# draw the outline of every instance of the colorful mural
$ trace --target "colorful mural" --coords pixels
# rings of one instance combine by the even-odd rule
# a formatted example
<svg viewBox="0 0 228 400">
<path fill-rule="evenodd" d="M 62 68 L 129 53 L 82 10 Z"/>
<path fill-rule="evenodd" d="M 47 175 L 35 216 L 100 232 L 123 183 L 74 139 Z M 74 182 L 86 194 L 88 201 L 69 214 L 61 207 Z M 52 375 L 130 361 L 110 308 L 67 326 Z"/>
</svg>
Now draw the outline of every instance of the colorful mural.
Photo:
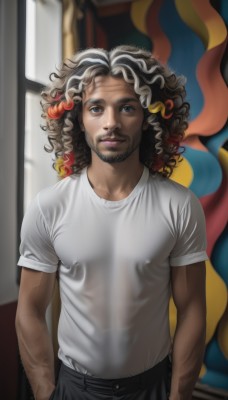
<svg viewBox="0 0 228 400">
<path fill-rule="evenodd" d="M 84 31 L 80 31 L 81 47 L 96 46 L 109 49 L 120 44 L 136 44 L 149 50 L 163 62 L 168 64 L 177 73 L 186 76 L 187 99 L 191 106 L 191 117 L 184 144 L 185 148 L 184 159 L 171 178 L 191 188 L 200 200 L 206 216 L 209 260 L 207 264 L 207 344 L 204 362 L 201 372 L 201 379 L 203 383 L 228 390 L 228 229 L 227 225 L 228 217 L 228 126 L 227 122 L 228 110 L 228 92 L 226 83 L 228 66 L 227 39 L 228 1 L 190 0 L 136 0 L 110 6 L 97 7 L 89 6 L 84 3 Z M 174 305 L 171 300 L 170 307 L 171 334 L 175 331 L 176 317 Z"/>
</svg>

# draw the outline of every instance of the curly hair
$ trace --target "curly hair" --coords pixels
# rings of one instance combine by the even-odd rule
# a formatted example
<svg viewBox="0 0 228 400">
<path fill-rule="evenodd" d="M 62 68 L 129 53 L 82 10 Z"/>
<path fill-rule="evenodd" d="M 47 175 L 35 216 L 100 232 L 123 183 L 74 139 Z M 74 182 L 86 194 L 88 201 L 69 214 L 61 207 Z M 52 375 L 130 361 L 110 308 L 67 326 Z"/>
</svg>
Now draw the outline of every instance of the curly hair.
<svg viewBox="0 0 228 400">
<path fill-rule="evenodd" d="M 91 151 L 86 142 L 84 132 L 81 131 L 78 117 L 81 112 L 82 94 L 86 87 L 98 76 L 110 76 L 124 79 L 127 83 L 133 87 L 144 111 L 144 121 L 147 121 L 148 128 L 142 134 L 139 152 L 140 161 L 153 173 L 158 172 L 167 177 L 171 175 L 181 156 L 183 149 L 181 145 L 185 131 L 188 127 L 189 105 L 185 100 L 186 93 L 185 88 L 185 77 L 177 76 L 167 65 L 163 65 L 146 50 L 132 46 L 119 46 L 109 51 L 98 48 L 89 48 L 79 52 L 70 59 L 64 61 L 58 70 L 50 75 L 50 84 L 41 94 L 42 116 L 47 123 L 41 127 L 48 133 L 49 145 L 45 146 L 45 151 L 54 152 L 55 158 L 54 167 L 61 176 L 80 173 L 82 169 L 91 163 Z M 169 115 L 169 101 L 172 105 L 172 111 Z M 152 110 L 154 104 L 157 111 Z"/>
</svg>

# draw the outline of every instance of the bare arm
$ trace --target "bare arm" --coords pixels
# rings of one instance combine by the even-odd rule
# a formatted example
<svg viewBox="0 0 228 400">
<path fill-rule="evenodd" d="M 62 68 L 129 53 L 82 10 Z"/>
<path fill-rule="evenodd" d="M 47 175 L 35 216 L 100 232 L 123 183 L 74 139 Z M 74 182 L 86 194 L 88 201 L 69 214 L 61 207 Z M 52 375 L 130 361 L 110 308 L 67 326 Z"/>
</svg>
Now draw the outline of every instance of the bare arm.
<svg viewBox="0 0 228 400">
<path fill-rule="evenodd" d="M 50 274 L 29 269 L 23 267 L 22 271 L 16 319 L 16 328 L 18 339 L 20 352 L 22 360 L 27 376 L 29 380 L 36 400 L 48 400 L 54 388 L 54 359 L 52 343 L 48 330 L 45 316 L 47 307 L 49 304 L 53 293 L 56 275 L 54 272 Z"/>
<path fill-rule="evenodd" d="M 172 267 L 171 278 L 173 299 L 177 309 L 177 324 L 173 346 L 173 366 L 171 386 L 170 400 L 190 400 L 192 397 L 192 393 L 194 386 L 199 374 L 203 359 L 205 344 L 206 320 L 205 278 L 205 263 L 201 262 L 192 265 L 181 267 Z"/>
</svg>

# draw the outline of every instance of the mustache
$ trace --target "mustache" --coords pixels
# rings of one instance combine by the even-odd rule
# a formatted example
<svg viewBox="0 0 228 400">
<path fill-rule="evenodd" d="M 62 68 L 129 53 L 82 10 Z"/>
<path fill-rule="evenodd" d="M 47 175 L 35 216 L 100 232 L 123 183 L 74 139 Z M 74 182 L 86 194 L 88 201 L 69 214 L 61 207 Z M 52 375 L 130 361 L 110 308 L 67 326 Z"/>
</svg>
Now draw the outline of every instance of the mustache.
<svg viewBox="0 0 228 400">
<path fill-rule="evenodd" d="M 125 136 L 118 132 L 112 131 L 109 132 L 104 135 L 101 135 L 99 138 L 100 141 L 113 140 L 124 140 L 125 138 Z"/>
</svg>

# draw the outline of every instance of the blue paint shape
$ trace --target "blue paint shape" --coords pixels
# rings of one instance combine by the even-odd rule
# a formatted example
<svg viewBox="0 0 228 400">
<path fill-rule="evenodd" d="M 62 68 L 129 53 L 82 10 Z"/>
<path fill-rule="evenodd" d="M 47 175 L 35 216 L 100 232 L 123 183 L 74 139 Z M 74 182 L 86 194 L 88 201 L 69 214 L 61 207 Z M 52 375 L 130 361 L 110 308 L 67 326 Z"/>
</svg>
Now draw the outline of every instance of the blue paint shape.
<svg viewBox="0 0 228 400">
<path fill-rule="evenodd" d="M 209 369 L 218 371 L 222 373 L 228 373 L 228 361 L 222 352 L 219 346 L 217 339 L 214 337 L 208 345 L 206 350 L 205 355 L 204 361 L 207 368 Z"/>
<path fill-rule="evenodd" d="M 193 170 L 193 179 L 191 183 L 190 188 L 196 195 L 198 197 L 202 197 L 213 193 L 217 191 L 221 184 L 222 180 L 222 169 L 217 159 L 214 155 L 209 152 L 206 152 L 194 149 L 190 147 L 186 146 L 184 156 L 190 164 Z"/>
<path fill-rule="evenodd" d="M 222 0 L 220 3 L 220 14 L 226 24 L 227 26 L 228 24 L 228 1 L 226 0 Z"/>
<path fill-rule="evenodd" d="M 200 380 L 203 384 L 208 385 L 215 388 L 220 389 L 228 390 L 228 378 L 227 374 L 225 374 L 218 372 L 214 370 L 208 370 L 202 379 Z"/>
<path fill-rule="evenodd" d="M 217 240 L 212 253 L 212 258 L 211 256 L 212 263 L 215 269 L 221 277 L 225 282 L 228 287 L 228 266 L 227 262 L 228 250 L 228 227 L 227 225 L 223 232 Z"/>
<path fill-rule="evenodd" d="M 129 34 L 125 34 L 127 35 L 121 39 L 123 40 L 118 44 L 135 45 L 145 49 L 149 51 L 151 51 L 152 47 L 152 43 L 150 38 L 146 35 L 139 31 L 135 29 L 129 32 Z"/>
<path fill-rule="evenodd" d="M 201 40 L 194 31 L 183 22 L 176 9 L 174 1 L 169 0 L 165 0 L 161 8 L 161 12 L 159 18 L 162 29 L 170 41 L 172 49 L 171 50 L 171 55 L 168 63 L 175 73 L 184 75 L 187 79 L 186 87 L 187 93 L 187 100 L 191 106 L 190 111 L 191 120 L 195 119 L 199 114 L 203 108 L 204 100 L 203 95 L 196 77 L 196 70 L 198 62 L 202 57 L 205 51 L 204 45 Z"/>
<path fill-rule="evenodd" d="M 226 125 L 222 130 L 215 135 L 212 136 L 207 139 L 205 143 L 206 147 L 216 156 L 218 156 L 219 150 L 228 139 L 228 125 Z"/>
<path fill-rule="evenodd" d="M 228 381 L 227 377 L 228 371 L 228 361 L 225 357 L 221 350 L 217 341 L 214 337 L 208 345 L 206 349 L 204 361 L 206 366 L 207 370 L 206 374 L 200 379 L 202 383 L 211 385 L 219 388 L 228 389 Z"/>
</svg>

